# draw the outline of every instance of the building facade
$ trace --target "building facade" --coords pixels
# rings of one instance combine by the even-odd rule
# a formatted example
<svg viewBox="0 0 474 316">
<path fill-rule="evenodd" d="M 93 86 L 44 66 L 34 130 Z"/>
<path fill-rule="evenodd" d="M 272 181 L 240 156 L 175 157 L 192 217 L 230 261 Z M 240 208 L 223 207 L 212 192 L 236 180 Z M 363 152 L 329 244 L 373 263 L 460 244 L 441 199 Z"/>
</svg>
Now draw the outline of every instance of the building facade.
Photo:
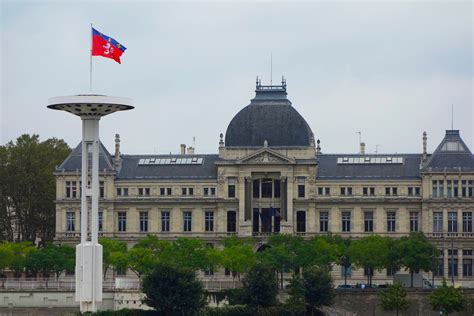
<svg viewBox="0 0 474 316">
<path fill-rule="evenodd" d="M 435 278 L 452 277 L 459 283 L 473 283 L 474 238 L 473 225 L 474 201 L 474 157 L 456 130 L 449 130 L 433 154 L 427 154 L 427 136 L 423 134 L 423 152 L 410 154 L 366 154 L 362 143 L 360 152 L 353 154 L 324 154 L 310 127 L 287 98 L 286 81 L 278 86 L 265 86 L 257 82 L 255 98 L 230 121 L 225 136 L 221 134 L 217 154 L 195 154 L 193 148 L 182 145 L 180 154 L 160 155 L 128 155 L 120 153 L 120 140 L 117 134 L 114 156 L 102 145 L 100 149 L 100 197 L 99 230 L 102 235 L 123 240 L 131 245 L 148 234 L 154 234 L 163 239 L 172 239 L 182 236 L 200 237 L 207 243 L 218 244 L 221 239 L 229 235 L 252 236 L 261 241 L 267 235 L 275 233 L 299 234 L 308 237 L 329 232 L 355 238 L 375 234 L 397 238 L 415 231 L 423 231 L 437 247 L 442 250 Z M 80 224 L 80 183 L 81 153 L 80 144 L 55 172 L 57 183 L 56 210 L 56 238 L 62 242 L 75 243 L 79 240 Z M 349 283 L 356 283 L 365 279 L 363 270 L 349 271 Z M 389 280 L 393 271 L 375 271 L 374 280 Z M 340 266 L 332 271 L 336 279 L 343 279 Z"/>
</svg>

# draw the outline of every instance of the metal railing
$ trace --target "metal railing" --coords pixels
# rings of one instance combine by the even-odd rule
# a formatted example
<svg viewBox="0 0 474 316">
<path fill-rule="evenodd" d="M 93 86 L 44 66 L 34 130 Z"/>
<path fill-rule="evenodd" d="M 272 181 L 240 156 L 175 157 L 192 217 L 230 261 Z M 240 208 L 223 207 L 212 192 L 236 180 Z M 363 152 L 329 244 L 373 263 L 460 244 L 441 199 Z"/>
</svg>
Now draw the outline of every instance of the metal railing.
<svg viewBox="0 0 474 316">
<path fill-rule="evenodd" d="M 18 280 L 13 278 L 0 281 L 0 292 L 5 291 L 33 291 L 37 290 L 50 291 L 75 291 L 75 279 L 51 280 L 23 279 Z M 103 290 L 107 290 L 111 291 L 116 290 L 140 290 L 140 281 L 137 279 L 131 279 L 125 278 L 121 279 L 117 278 L 116 280 L 109 280 L 103 281 Z M 204 289 L 209 290 L 214 290 L 231 289 L 241 287 L 241 281 L 237 280 L 209 280 L 203 279 L 202 282 Z"/>
</svg>

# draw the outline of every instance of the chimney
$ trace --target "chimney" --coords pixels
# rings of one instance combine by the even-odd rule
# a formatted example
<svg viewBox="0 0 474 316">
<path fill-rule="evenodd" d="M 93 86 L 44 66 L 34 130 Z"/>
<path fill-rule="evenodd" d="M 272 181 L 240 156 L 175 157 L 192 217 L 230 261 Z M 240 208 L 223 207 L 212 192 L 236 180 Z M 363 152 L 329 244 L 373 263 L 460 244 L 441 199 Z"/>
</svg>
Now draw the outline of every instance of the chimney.
<svg viewBox="0 0 474 316">
<path fill-rule="evenodd" d="M 365 155 L 365 144 L 366 143 L 362 142 L 360 144 L 360 154 Z"/>
<path fill-rule="evenodd" d="M 427 134 L 425 130 L 423 133 L 423 162 L 426 162 L 427 158 Z"/>
<path fill-rule="evenodd" d="M 186 153 L 186 146 L 185 144 L 181 144 L 180 146 L 181 150 L 180 154 L 183 155 L 187 154 Z"/>
<path fill-rule="evenodd" d="M 194 147 L 188 147 L 187 149 L 187 153 L 188 155 L 192 155 L 196 152 L 195 151 Z"/>
<path fill-rule="evenodd" d="M 320 140 L 318 139 L 317 141 L 316 154 L 321 154 Z"/>
<path fill-rule="evenodd" d="M 119 134 L 115 134 L 115 155 L 114 157 L 115 161 L 115 165 L 118 166 L 118 163 L 119 165 L 121 159 L 120 154 L 120 136 Z"/>
</svg>

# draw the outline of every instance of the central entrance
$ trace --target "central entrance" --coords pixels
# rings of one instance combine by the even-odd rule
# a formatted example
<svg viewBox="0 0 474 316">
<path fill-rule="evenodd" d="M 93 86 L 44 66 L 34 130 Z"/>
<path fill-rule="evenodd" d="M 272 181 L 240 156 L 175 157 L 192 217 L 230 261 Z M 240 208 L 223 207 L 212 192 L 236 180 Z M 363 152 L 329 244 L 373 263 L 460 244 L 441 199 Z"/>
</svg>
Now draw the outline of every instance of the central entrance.
<svg viewBox="0 0 474 316">
<path fill-rule="evenodd" d="M 281 218 L 280 209 L 271 207 L 269 208 L 253 208 L 253 233 L 276 233 L 280 232 L 280 224 Z"/>
</svg>

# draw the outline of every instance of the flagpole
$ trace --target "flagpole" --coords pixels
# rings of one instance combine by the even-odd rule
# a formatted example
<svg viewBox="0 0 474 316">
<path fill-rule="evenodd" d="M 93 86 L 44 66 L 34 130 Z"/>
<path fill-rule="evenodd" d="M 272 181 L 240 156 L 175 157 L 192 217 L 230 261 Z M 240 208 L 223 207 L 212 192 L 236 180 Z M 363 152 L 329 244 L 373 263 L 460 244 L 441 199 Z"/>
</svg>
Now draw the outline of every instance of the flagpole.
<svg viewBox="0 0 474 316">
<path fill-rule="evenodd" d="M 91 41 L 90 58 L 90 91 L 92 94 L 92 57 L 93 41 L 93 26 L 91 22 Z"/>
</svg>

